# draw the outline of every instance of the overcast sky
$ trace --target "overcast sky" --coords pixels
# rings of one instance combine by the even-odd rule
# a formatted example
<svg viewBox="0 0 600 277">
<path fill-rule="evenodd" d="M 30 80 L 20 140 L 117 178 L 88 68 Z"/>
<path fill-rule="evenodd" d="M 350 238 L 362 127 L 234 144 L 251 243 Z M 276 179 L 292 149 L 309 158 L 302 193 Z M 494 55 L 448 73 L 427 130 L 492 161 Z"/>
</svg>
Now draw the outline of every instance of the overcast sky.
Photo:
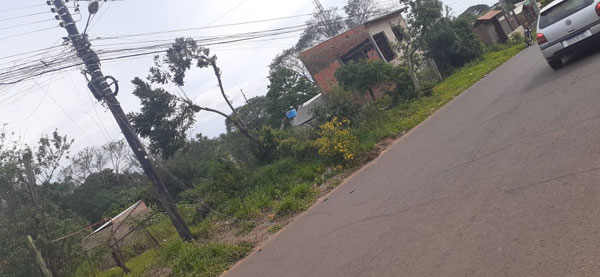
<svg viewBox="0 0 600 277">
<path fill-rule="evenodd" d="M 94 49 L 103 49 L 102 44 L 133 42 L 142 40 L 173 39 L 179 36 L 189 36 L 198 37 L 251 32 L 303 24 L 309 17 L 296 17 L 287 19 L 226 27 L 217 27 L 226 24 L 301 15 L 311 13 L 314 8 L 312 0 L 169 0 L 124 0 L 104 3 L 90 25 L 88 32 L 91 38 L 210 26 L 215 28 L 93 42 Z M 90 145 L 100 145 L 113 140 L 121 139 L 122 135 L 109 112 L 91 97 L 82 74 L 76 68 L 71 71 L 45 76 L 10 86 L 0 86 L 0 122 L 9 133 L 14 132 L 13 139 L 33 145 L 41 135 L 50 133 L 56 129 L 76 140 L 74 150 Z M 250 97 L 266 94 L 268 65 L 277 54 L 294 44 L 299 33 L 282 35 L 277 40 L 242 43 L 211 47 L 213 53 L 217 54 L 226 90 L 236 106 L 243 104 L 240 88 Z M 26 33 L 56 26 L 48 6 L 28 7 L 47 2 L 43 0 L 27 0 L 11 1 L 3 0 L 0 9 L 0 68 L 5 68 L 11 59 L 5 57 L 52 46 L 59 45 L 66 33 L 64 29 L 57 27 L 52 29 L 21 35 Z M 126 112 L 139 110 L 139 100 L 131 94 L 133 87 L 130 82 L 135 76 L 146 77 L 152 62 L 152 56 L 135 59 L 105 62 L 103 66 L 104 75 L 111 75 L 118 79 L 121 87 L 118 98 Z M 210 69 L 193 71 L 187 78 L 186 91 L 191 98 L 205 106 L 226 110 L 226 106 L 217 90 L 215 78 Z M 201 133 L 212 138 L 225 131 L 223 118 L 210 113 L 199 113 L 192 134 Z M 458 14 L 471 5 L 482 3 L 488 5 L 496 1 L 484 0 L 448 0 L 444 2 Z M 83 20 L 77 23 L 82 31 L 87 17 L 87 2 L 80 2 Z M 322 4 L 327 8 L 335 6 L 342 7 L 345 0 L 322 0 Z M 396 2 L 392 0 L 375 0 L 385 7 Z M 12 60 L 24 58 L 20 56 Z"/>
</svg>

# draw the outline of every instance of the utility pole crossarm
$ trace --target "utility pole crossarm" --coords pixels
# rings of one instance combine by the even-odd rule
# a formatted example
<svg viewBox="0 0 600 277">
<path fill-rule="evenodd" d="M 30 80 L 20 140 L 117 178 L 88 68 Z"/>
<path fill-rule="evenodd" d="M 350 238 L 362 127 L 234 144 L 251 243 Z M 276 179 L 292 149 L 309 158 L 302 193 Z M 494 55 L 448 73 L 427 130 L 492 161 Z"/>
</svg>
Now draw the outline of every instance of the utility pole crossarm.
<svg viewBox="0 0 600 277">
<path fill-rule="evenodd" d="M 156 196 L 167 213 L 179 235 L 183 240 L 188 241 L 192 240 L 191 232 L 185 222 L 179 214 L 170 194 L 165 185 L 160 179 L 154 168 L 144 147 L 127 118 L 123 110 L 106 80 L 107 78 L 101 70 L 100 61 L 99 56 L 91 49 L 91 45 L 86 35 L 82 35 L 79 30 L 63 0 L 53 0 L 50 2 L 54 5 L 59 18 L 62 22 L 68 34 L 68 39 L 72 44 L 75 49 L 78 56 L 84 62 L 86 69 L 86 74 L 90 76 L 88 86 L 95 98 L 105 103 L 115 118 L 117 123 L 135 155 L 142 167 L 145 174 L 154 185 Z"/>
</svg>

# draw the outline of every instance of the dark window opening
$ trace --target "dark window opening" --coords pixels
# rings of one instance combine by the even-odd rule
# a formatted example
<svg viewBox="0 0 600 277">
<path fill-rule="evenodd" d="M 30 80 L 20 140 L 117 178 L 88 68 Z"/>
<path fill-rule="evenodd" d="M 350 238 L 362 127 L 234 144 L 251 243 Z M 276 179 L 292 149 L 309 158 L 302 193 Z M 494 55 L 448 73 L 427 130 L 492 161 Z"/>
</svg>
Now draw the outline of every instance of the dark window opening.
<svg viewBox="0 0 600 277">
<path fill-rule="evenodd" d="M 402 27 L 398 26 L 394 26 L 393 25 L 392 30 L 398 42 L 401 42 L 403 40 L 404 34 L 402 30 Z"/>
<path fill-rule="evenodd" d="M 365 41 L 341 57 L 341 59 L 344 64 L 346 63 L 353 62 L 351 61 L 357 62 L 363 59 L 368 59 L 368 53 L 373 50 L 374 50 L 374 46 L 373 45 L 369 40 L 365 40 Z"/>
<path fill-rule="evenodd" d="M 392 50 L 388 40 L 383 31 L 373 36 L 373 38 L 378 47 L 382 54 L 385 60 L 388 62 L 392 60 L 396 57 L 396 55 L 393 50 Z"/>
</svg>

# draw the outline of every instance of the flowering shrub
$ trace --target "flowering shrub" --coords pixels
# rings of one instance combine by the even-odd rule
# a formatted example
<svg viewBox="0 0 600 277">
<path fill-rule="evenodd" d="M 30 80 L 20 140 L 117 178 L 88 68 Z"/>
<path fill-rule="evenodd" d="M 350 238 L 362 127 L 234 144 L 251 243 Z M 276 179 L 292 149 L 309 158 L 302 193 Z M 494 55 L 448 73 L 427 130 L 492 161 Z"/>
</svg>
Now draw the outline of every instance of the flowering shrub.
<svg viewBox="0 0 600 277">
<path fill-rule="evenodd" d="M 347 119 L 340 120 L 336 116 L 332 120 L 325 123 L 320 126 L 318 131 L 319 137 L 315 142 L 319 155 L 334 163 L 341 164 L 349 163 L 355 159 L 358 145 L 358 139 L 352 134 L 348 128 L 351 122 Z"/>
</svg>

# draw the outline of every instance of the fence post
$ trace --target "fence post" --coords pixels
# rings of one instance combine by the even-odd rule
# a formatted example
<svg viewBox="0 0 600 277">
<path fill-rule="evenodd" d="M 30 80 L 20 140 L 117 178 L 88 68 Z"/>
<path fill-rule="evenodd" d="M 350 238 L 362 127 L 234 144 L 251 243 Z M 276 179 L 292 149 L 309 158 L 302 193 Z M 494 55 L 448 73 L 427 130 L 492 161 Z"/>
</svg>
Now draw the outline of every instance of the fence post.
<svg viewBox="0 0 600 277">
<path fill-rule="evenodd" d="M 43 258 L 42 255 L 37 247 L 36 247 L 32 238 L 29 234 L 26 237 L 27 243 L 33 254 L 35 258 L 36 262 L 39 266 L 42 272 L 45 277 L 53 277 L 52 273 L 50 271 L 47 267 Z"/>
</svg>

